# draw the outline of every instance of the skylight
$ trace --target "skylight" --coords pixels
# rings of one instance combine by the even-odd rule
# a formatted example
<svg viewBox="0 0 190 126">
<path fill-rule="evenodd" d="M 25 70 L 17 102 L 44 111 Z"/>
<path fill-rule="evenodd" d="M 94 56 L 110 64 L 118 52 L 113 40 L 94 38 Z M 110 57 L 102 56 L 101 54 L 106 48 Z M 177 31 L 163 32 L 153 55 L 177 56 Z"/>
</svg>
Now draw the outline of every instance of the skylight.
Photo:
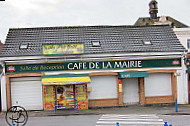
<svg viewBox="0 0 190 126">
<path fill-rule="evenodd" d="M 98 41 L 94 41 L 93 43 L 92 41 L 92 46 L 99 47 L 100 46 L 100 42 Z"/>
<path fill-rule="evenodd" d="M 152 44 L 151 41 L 143 41 L 145 45 L 151 45 Z"/>
<path fill-rule="evenodd" d="M 28 49 L 28 44 L 20 44 L 20 47 L 18 48 L 23 49 Z"/>
</svg>

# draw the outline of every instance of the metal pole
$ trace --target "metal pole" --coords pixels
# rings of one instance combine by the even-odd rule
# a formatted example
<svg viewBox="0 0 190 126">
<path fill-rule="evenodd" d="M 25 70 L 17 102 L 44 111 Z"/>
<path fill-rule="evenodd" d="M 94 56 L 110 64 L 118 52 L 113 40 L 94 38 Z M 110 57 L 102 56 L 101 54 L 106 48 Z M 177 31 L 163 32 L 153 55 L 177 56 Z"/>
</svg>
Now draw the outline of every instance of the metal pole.
<svg viewBox="0 0 190 126">
<path fill-rule="evenodd" d="M 176 97 L 175 102 L 175 111 L 178 112 L 177 99 Z"/>
<path fill-rule="evenodd" d="M 164 126 L 168 126 L 167 122 L 163 122 L 165 123 Z"/>
<path fill-rule="evenodd" d="M 56 112 L 56 99 L 54 102 L 54 112 Z"/>
<path fill-rule="evenodd" d="M 78 114 L 78 101 L 76 99 L 76 111 Z"/>
</svg>

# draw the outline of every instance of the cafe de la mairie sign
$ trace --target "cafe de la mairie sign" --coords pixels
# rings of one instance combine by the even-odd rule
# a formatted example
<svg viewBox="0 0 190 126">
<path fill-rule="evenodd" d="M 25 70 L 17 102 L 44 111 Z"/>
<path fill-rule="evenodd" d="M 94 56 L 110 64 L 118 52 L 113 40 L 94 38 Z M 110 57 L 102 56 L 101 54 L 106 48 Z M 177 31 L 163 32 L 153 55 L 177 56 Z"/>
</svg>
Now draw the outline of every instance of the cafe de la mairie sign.
<svg viewBox="0 0 190 126">
<path fill-rule="evenodd" d="M 62 71 L 81 70 L 99 70 L 118 69 L 129 69 L 152 68 L 171 67 L 181 67 L 181 59 L 179 58 L 174 58 L 172 59 L 158 59 L 140 60 L 125 60 L 107 61 L 89 62 L 66 62 L 52 63 L 26 64 L 18 64 L 12 65 L 14 64 L 8 65 L 7 63 L 6 68 L 6 73 L 17 73 L 36 72 L 55 71 Z"/>
</svg>

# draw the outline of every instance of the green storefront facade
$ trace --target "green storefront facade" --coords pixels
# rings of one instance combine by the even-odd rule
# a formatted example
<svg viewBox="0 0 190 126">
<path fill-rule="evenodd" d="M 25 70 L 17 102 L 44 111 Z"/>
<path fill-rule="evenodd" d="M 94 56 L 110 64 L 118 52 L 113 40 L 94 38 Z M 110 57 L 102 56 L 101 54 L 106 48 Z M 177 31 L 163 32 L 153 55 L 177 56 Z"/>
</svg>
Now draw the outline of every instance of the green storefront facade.
<svg viewBox="0 0 190 126">
<path fill-rule="evenodd" d="M 181 65 L 181 59 L 179 58 L 174 58 L 170 59 L 159 59 L 141 60 L 131 60 L 113 61 L 107 61 L 89 62 L 71 62 L 53 63 L 35 64 L 22 64 L 16 65 L 12 64 L 10 65 L 6 65 L 6 73 L 17 73 L 38 72 L 57 71 L 63 71 L 82 70 L 101 70 L 120 69 L 134 69 L 153 68 L 176 67 L 180 67 Z"/>
<path fill-rule="evenodd" d="M 113 78 L 116 82 L 111 86 L 115 85 L 117 90 L 115 98 L 101 99 L 91 99 L 90 93 L 94 92 L 94 87 L 86 83 L 90 82 L 78 82 L 85 84 L 86 93 L 88 90 L 88 94 L 84 95 L 89 99 L 85 102 L 85 107 L 83 108 L 102 106 L 113 106 L 124 105 L 129 103 L 129 101 L 125 101 L 127 93 L 125 92 L 129 93 L 126 88 L 126 86 L 132 80 L 137 82 L 131 87 L 138 89 L 138 102 L 130 101 L 130 104 L 141 104 L 164 103 L 173 103 L 177 95 L 175 91 L 177 87 L 176 80 L 177 78 L 173 76 L 176 72 L 176 68 L 182 67 L 181 58 L 160 58 L 156 59 L 152 59 L 120 60 L 100 61 L 66 62 L 43 63 L 17 64 L 6 64 L 5 69 L 7 76 L 7 80 L 10 80 L 8 84 L 12 83 L 10 78 L 20 77 L 22 81 L 22 77 L 28 77 L 41 76 L 43 80 L 47 73 L 55 75 L 53 79 L 58 78 L 60 82 L 60 76 L 62 76 L 62 79 L 66 79 L 67 76 L 72 77 L 80 77 L 80 72 L 85 72 L 93 82 L 89 83 L 96 83 L 98 77 L 106 80 L 103 83 L 99 88 L 105 88 L 104 85 L 109 77 Z M 169 75 L 169 85 L 171 91 L 170 95 L 164 96 L 146 96 L 146 80 L 152 76 L 155 75 L 161 76 L 152 82 L 161 80 L 165 74 Z M 58 84 L 57 82 L 51 82 L 50 84 L 46 84 L 42 85 L 43 93 L 43 99 L 47 100 L 47 95 L 43 92 L 47 92 L 47 88 L 53 89 L 53 93 L 57 89 L 58 85 L 65 85 L 65 83 Z M 45 103 L 44 101 L 43 106 L 44 110 L 53 110 L 53 103 Z M 72 88 L 76 87 L 71 85 L 75 84 L 77 88 L 78 83 L 68 83 Z M 11 97 L 8 97 L 8 101 L 11 101 Z M 8 102 L 8 106 L 11 106 L 11 103 Z M 59 75 L 53 74 L 58 72 L 59 72 Z M 52 75 L 47 77 L 52 79 Z M 54 99 L 55 95 L 53 95 L 51 99 Z M 64 72 L 68 73 L 70 74 L 64 74 Z M 79 74 L 77 75 L 77 71 Z M 9 94 L 6 95 L 9 96 Z"/>
</svg>

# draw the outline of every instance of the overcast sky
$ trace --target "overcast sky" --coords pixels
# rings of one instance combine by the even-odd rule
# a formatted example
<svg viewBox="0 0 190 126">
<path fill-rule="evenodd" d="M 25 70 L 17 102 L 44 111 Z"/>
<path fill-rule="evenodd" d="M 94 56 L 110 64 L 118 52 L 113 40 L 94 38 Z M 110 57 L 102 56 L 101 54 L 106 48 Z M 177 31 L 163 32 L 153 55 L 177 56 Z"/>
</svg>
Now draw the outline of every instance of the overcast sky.
<svg viewBox="0 0 190 126">
<path fill-rule="evenodd" d="M 149 7 L 148 5 L 151 0 L 5 0 L 4 2 L 0 0 L 0 40 L 4 43 L 9 28 L 14 28 L 37 27 L 62 26 L 84 26 L 91 25 L 89 26 L 100 25 L 133 25 L 139 17 L 149 17 Z M 190 26 L 190 0 L 158 0 L 158 16 L 170 16 L 185 24 Z"/>
</svg>

